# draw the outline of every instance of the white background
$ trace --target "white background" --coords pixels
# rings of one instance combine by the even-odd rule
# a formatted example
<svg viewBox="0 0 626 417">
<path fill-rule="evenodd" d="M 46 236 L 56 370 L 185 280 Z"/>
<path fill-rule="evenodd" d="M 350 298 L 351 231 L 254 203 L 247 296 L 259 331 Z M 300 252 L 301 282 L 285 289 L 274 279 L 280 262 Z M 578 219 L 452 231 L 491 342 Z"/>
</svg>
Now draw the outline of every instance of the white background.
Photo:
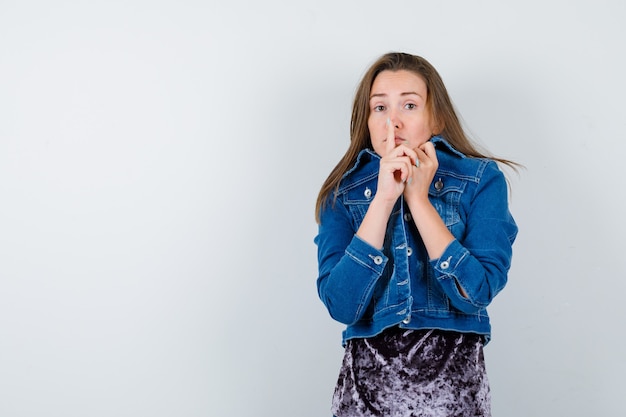
<svg viewBox="0 0 626 417">
<path fill-rule="evenodd" d="M 625 366 L 623 355 L 626 279 L 623 246 L 626 65 L 624 51 L 626 4 L 622 1 L 307 1 L 18 1 L 0 0 L 0 415 L 4 417 L 41 416 L 329 416 L 330 400 L 341 358 L 340 325 L 332 321 L 317 297 L 314 205 L 319 187 L 347 147 L 351 99 L 362 73 L 380 55 L 393 49 L 423 55 L 439 70 L 470 131 L 491 152 L 526 165 L 520 176 L 508 171 L 512 189 L 511 209 L 521 227 L 508 286 L 492 305 L 493 341 L 485 348 L 496 416 L 622 416 Z"/>
</svg>

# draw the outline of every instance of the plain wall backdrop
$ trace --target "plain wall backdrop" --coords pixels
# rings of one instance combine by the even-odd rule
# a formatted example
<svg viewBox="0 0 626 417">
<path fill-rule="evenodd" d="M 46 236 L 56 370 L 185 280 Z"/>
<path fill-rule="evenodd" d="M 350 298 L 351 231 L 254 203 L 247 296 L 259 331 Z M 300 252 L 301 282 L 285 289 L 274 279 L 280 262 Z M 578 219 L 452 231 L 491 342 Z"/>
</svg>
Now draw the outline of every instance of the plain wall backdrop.
<svg viewBox="0 0 626 417">
<path fill-rule="evenodd" d="M 492 305 L 493 339 L 485 351 L 492 388 L 494 417 L 622 416 L 625 366 L 623 358 L 626 278 L 623 250 L 625 201 L 624 192 L 626 61 L 624 51 L 626 4 L 622 1 L 308 1 L 18 1 L 0 0 L 0 417 L 169 416 L 330 416 L 330 401 L 342 355 L 340 324 L 333 322 L 317 297 L 314 204 L 320 185 L 347 148 L 352 96 L 361 75 L 378 56 L 393 49 L 423 55 L 439 70 L 460 113 L 476 140 L 493 153 L 524 164 L 519 175 L 509 171 L 512 211 L 520 227 L 509 284 Z"/>
</svg>

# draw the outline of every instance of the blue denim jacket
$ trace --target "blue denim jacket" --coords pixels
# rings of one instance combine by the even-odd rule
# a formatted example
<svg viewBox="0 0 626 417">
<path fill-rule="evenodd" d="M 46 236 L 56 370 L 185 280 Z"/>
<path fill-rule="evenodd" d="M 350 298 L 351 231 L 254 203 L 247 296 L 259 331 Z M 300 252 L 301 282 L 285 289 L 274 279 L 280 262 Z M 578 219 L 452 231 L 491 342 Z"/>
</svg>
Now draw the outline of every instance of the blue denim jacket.
<svg viewBox="0 0 626 417">
<path fill-rule="evenodd" d="M 343 343 L 352 338 L 371 337 L 394 325 L 410 329 L 438 329 L 477 333 L 489 340 L 491 329 L 486 308 L 506 284 L 517 227 L 508 209 L 508 190 L 504 175 L 493 160 L 467 157 L 452 148 L 443 138 L 437 136 L 432 139 L 436 149 L 439 166 L 429 190 L 429 199 L 455 238 L 439 259 L 429 259 L 423 243 L 403 198 L 399 198 L 388 222 L 387 233 L 382 251 L 361 240 L 356 233 L 376 192 L 380 157 L 368 148 L 361 152 L 355 164 L 343 177 L 336 195 L 331 195 L 321 211 L 319 231 L 315 239 L 318 249 L 319 276 L 317 282 L 319 296 L 334 319 L 347 325 L 343 335 Z M 466 291 L 467 299 L 459 292 L 458 285 Z"/>
</svg>

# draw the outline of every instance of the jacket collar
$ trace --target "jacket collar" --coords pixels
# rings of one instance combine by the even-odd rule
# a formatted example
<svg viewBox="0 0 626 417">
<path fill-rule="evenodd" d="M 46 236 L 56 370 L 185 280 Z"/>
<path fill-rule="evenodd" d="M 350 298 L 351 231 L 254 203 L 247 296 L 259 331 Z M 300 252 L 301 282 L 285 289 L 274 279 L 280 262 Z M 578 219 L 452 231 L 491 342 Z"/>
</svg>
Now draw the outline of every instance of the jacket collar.
<svg viewBox="0 0 626 417">
<path fill-rule="evenodd" d="M 444 150 L 449 152 L 461 158 L 466 158 L 466 155 L 457 150 L 446 140 L 442 137 L 438 135 L 431 137 L 431 140 L 435 146 L 436 150 Z"/>
<path fill-rule="evenodd" d="M 361 167 L 366 165 L 369 163 L 374 162 L 378 163 L 380 161 L 381 157 L 370 148 L 363 149 L 358 155 L 357 159 L 353 166 L 344 174 L 342 178 L 345 178 Z M 464 154 L 455 149 L 449 142 L 439 135 L 435 135 L 430 140 L 437 150 L 451 153 L 461 158 L 467 158 Z"/>
</svg>

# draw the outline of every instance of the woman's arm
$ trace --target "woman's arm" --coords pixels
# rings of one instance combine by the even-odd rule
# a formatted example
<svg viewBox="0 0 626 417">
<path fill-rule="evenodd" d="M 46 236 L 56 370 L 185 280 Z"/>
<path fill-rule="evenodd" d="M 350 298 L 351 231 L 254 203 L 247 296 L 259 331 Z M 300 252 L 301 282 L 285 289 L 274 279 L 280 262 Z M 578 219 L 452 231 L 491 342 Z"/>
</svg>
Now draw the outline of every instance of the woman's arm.
<svg viewBox="0 0 626 417">
<path fill-rule="evenodd" d="M 373 246 L 358 236 L 355 232 L 351 215 L 342 202 L 338 201 L 333 205 L 329 202 L 322 210 L 320 214 L 320 222 L 315 242 L 318 248 L 318 265 L 319 273 L 317 281 L 317 286 L 319 297 L 327 308 L 331 317 L 340 322 L 349 325 L 355 323 L 362 317 L 371 299 L 375 285 L 387 266 L 388 259 L 380 249 Z"/>
<path fill-rule="evenodd" d="M 315 241 L 318 247 L 319 276 L 317 282 L 319 295 L 334 319 L 346 324 L 352 324 L 361 318 L 371 299 L 375 285 L 386 267 L 388 260 L 382 251 L 390 215 L 409 178 L 415 157 L 414 151 L 404 146 L 395 147 L 395 135 L 392 124 L 388 123 L 389 130 L 386 144 L 385 156 L 381 158 L 379 167 L 376 193 L 371 202 L 363 219 L 355 232 L 352 216 L 340 200 L 333 204 L 328 202 L 322 209 L 318 236 Z"/>
<path fill-rule="evenodd" d="M 433 206 L 416 197 L 412 198 L 409 206 L 419 231 L 427 247 L 431 263 L 438 281 L 454 306 L 464 312 L 473 313 L 486 307 L 500 290 L 505 286 L 512 256 L 512 246 L 517 233 L 517 227 L 508 209 L 507 188 L 505 178 L 495 162 L 489 162 L 484 170 L 481 178 L 472 195 L 463 195 L 463 202 L 467 215 L 464 236 L 455 238 L 447 229 L 441 218 L 435 219 L 432 212 L 438 215 Z"/>
</svg>

